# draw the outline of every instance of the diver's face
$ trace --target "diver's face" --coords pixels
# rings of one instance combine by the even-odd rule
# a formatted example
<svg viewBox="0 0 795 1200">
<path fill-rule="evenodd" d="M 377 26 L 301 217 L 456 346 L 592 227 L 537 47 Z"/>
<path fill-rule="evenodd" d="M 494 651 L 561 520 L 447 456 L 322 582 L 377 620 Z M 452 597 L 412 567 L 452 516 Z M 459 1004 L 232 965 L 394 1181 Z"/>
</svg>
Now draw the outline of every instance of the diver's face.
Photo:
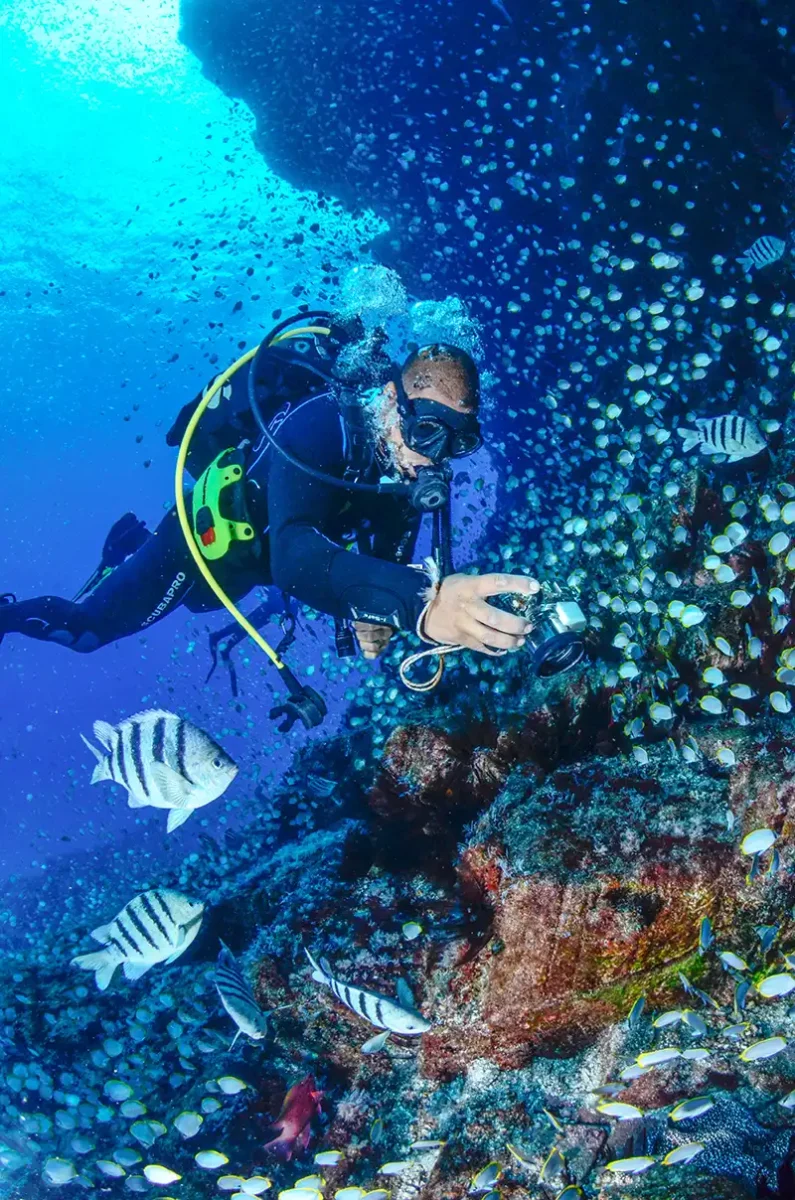
<svg viewBox="0 0 795 1200">
<path fill-rule="evenodd" d="M 396 386 L 391 382 L 384 388 L 384 438 L 390 445 L 394 459 L 400 471 L 411 479 L 415 478 L 419 469 L 433 465 L 433 460 L 412 449 L 403 438 Z M 447 389 L 443 391 L 429 383 L 421 387 L 408 387 L 406 393 L 409 400 L 422 398 L 434 401 L 461 413 L 475 411 L 469 397 L 462 393 L 452 393 Z"/>
</svg>

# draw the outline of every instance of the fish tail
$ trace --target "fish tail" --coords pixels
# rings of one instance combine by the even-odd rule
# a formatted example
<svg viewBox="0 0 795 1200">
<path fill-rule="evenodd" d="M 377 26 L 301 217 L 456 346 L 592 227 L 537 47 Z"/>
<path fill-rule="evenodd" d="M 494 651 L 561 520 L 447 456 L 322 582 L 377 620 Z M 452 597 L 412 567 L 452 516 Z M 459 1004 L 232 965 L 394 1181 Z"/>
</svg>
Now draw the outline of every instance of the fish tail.
<svg viewBox="0 0 795 1200">
<path fill-rule="evenodd" d="M 313 979 L 317 982 L 328 984 L 328 977 L 318 962 L 314 958 L 306 946 L 304 946 L 305 953 L 313 969 Z"/>
<path fill-rule="evenodd" d="M 274 1139 L 265 1144 L 264 1149 L 284 1161 L 289 1162 L 292 1157 L 296 1147 L 296 1137 L 286 1132 L 283 1125 L 280 1125 L 272 1127 L 274 1131 L 278 1130 L 277 1135 Z"/>
<path fill-rule="evenodd" d="M 747 253 L 737 258 L 737 262 L 743 272 L 749 273 L 754 264 L 752 259 Z"/>
<path fill-rule="evenodd" d="M 94 971 L 97 988 L 101 991 L 105 991 L 109 985 L 118 964 L 114 957 L 105 950 L 101 950 L 96 952 L 76 957 L 72 961 L 72 965 L 78 967 L 83 970 Z"/>
<path fill-rule="evenodd" d="M 676 430 L 683 439 L 683 444 L 682 448 L 684 453 L 691 452 L 698 444 L 702 442 L 702 434 L 700 430 L 688 429 L 680 429 Z"/>
<path fill-rule="evenodd" d="M 101 781 L 112 779 L 109 761 L 107 755 L 100 750 L 90 742 L 84 735 L 80 734 L 81 739 L 90 750 L 97 760 L 92 774 L 91 781 L 92 784 Z"/>
</svg>

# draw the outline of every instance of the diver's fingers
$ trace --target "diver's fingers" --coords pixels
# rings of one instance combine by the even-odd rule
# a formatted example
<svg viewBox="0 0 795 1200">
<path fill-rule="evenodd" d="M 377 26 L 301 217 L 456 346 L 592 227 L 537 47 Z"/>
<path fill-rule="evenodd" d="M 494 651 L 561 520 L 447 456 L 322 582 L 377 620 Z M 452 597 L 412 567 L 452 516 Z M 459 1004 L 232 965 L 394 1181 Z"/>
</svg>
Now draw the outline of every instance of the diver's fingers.
<svg viewBox="0 0 795 1200">
<path fill-rule="evenodd" d="M 540 585 L 537 580 L 525 575 L 496 573 L 479 576 L 474 578 L 473 594 L 481 597 L 510 592 L 528 595 L 535 595 L 540 589 Z"/>
<path fill-rule="evenodd" d="M 461 628 L 463 635 L 460 640 L 462 644 L 481 653 L 496 655 L 503 654 L 508 651 L 518 649 L 521 642 L 512 636 L 493 629 L 472 617 L 467 616 L 461 623 Z"/>
<path fill-rule="evenodd" d="M 354 630 L 360 648 L 365 658 L 371 660 L 377 657 L 387 645 L 394 631 L 391 626 L 357 621 L 354 625 Z"/>
<path fill-rule="evenodd" d="M 517 639 L 530 630 L 530 624 L 522 617 L 512 613 L 508 613 L 489 604 L 485 600 L 478 598 L 473 598 L 467 606 L 467 610 L 474 618 L 490 628 L 511 635 Z"/>
</svg>

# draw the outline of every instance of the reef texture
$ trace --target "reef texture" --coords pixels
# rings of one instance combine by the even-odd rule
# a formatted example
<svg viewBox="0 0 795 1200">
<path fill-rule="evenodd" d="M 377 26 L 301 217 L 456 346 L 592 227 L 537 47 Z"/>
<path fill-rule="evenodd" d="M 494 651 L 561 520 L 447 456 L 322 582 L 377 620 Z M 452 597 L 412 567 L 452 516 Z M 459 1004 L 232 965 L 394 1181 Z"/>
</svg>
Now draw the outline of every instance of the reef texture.
<svg viewBox="0 0 795 1200">
<path fill-rule="evenodd" d="M 156 1163 L 184 1176 L 171 1190 L 186 1200 L 215 1194 L 217 1175 L 194 1162 L 196 1152 L 215 1148 L 231 1160 L 220 1173 L 269 1175 L 280 1189 L 315 1171 L 312 1155 L 328 1147 L 344 1151 L 343 1163 L 320 1171 L 330 1187 L 383 1185 L 383 1162 L 404 1163 L 388 1182 L 395 1196 L 464 1197 L 474 1174 L 494 1159 L 504 1168 L 504 1197 L 551 1196 L 576 1183 L 589 1195 L 749 1200 L 786 1194 L 794 1121 L 781 1101 L 795 1086 L 791 1050 L 753 1062 L 740 1058 L 743 1050 L 771 1037 L 795 1038 L 787 997 L 765 998 L 754 988 L 795 944 L 791 849 L 795 794 L 788 767 L 795 737 L 769 717 L 750 729 L 726 728 L 740 764 L 731 772 L 700 760 L 686 765 L 667 740 L 650 746 L 646 765 L 594 744 L 605 699 L 584 670 L 547 690 L 530 681 L 509 722 L 465 726 L 395 725 L 375 775 L 360 768 L 302 838 L 269 850 L 256 824 L 232 847 L 189 858 L 173 885 L 206 899 L 207 911 L 200 936 L 183 959 L 135 984 L 119 978 L 104 996 L 66 964 L 86 937 L 68 914 L 52 926 L 52 944 L 8 955 L 2 965 L 4 1073 L 1 1195 L 29 1200 L 49 1192 L 56 1159 L 76 1174 L 69 1186 L 94 1183 L 113 1194 L 150 1189 L 142 1169 Z M 328 957 L 338 978 L 395 997 L 404 978 L 433 1027 L 419 1039 L 393 1037 L 375 1054 L 361 1051 L 376 1030 L 313 980 L 301 943 Z M 212 978 L 220 936 L 238 954 L 264 1009 L 274 1009 L 272 1042 L 229 1045 L 234 1027 L 216 999 Z M 310 1073 L 322 1095 L 307 1148 L 287 1164 L 263 1149 L 287 1091 Z M 745 834 L 763 827 L 777 834 L 781 859 L 747 881 L 751 859 L 738 849 Z M 670 1047 L 681 1053 L 633 1078 L 620 1078 L 641 1053 Z M 617 1101 L 634 1106 L 627 1121 L 598 1111 L 597 1088 L 613 1082 Z M 706 1112 L 678 1123 L 668 1116 L 675 1105 L 704 1095 L 715 1102 Z M 352 740 L 344 737 L 313 751 L 326 765 L 350 760 Z M 638 1177 L 606 1169 L 609 1162 L 643 1155 L 655 1161 Z M 662 1166 L 663 1156 L 691 1141 L 704 1147 L 687 1165 Z M 186 1140 L 172 1123 L 184 1111 L 204 1114 L 200 1133 Z M 114 911 L 104 892 L 85 889 L 81 899 L 94 918 Z M 115 1181 L 95 1166 L 121 1152 L 127 1175 Z M 691 1015 L 665 1025 L 652 1024 L 664 1011 Z M 108 1087 L 119 1082 L 130 1084 L 125 1104 Z M 724 950 L 740 956 L 746 968 L 720 962 Z M 646 1009 L 629 1023 L 627 1014 L 642 995 Z M 236 1095 L 224 1092 L 229 1076 L 242 1082 Z M 424 1138 L 446 1144 L 408 1150 Z M 713 941 L 700 932 L 709 917 Z"/>
</svg>

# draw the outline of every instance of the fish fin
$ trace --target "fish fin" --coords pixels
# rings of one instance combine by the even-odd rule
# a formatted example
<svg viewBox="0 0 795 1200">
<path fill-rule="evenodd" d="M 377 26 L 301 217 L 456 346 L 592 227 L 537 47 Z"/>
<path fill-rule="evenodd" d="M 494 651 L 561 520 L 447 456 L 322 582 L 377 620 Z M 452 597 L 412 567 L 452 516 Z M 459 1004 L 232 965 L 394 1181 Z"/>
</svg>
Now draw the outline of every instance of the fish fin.
<svg viewBox="0 0 795 1200">
<path fill-rule="evenodd" d="M 187 935 L 185 927 L 181 927 L 178 932 L 177 945 L 169 957 L 165 960 L 166 964 L 170 964 L 178 958 L 187 948 Z"/>
<path fill-rule="evenodd" d="M 182 825 L 192 814 L 193 810 L 189 808 L 174 808 L 169 811 L 167 822 L 167 833 L 171 833 Z"/>
<path fill-rule="evenodd" d="M 93 731 L 96 738 L 105 748 L 109 752 L 112 750 L 117 733 L 114 727 L 107 722 L 99 720 L 94 722 L 93 727 Z"/>
<path fill-rule="evenodd" d="M 732 464 L 741 461 L 745 456 L 742 454 L 732 454 L 728 456 L 727 463 Z"/>
<path fill-rule="evenodd" d="M 90 936 L 103 945 L 105 945 L 109 942 L 111 934 L 110 931 L 110 923 L 96 928 L 91 932 Z"/>
<path fill-rule="evenodd" d="M 332 978 L 333 974 L 330 962 L 325 956 L 319 960 L 321 970 L 328 979 Z"/>
<path fill-rule="evenodd" d="M 231 1051 L 242 1034 L 242 1029 L 238 1029 L 230 1045 L 229 1049 L 230 1053 Z"/>
<path fill-rule="evenodd" d="M 187 805 L 191 790 L 190 785 L 174 770 L 166 764 L 158 762 L 152 765 L 150 769 L 150 776 L 154 786 L 171 808 L 184 809 Z"/>
<path fill-rule="evenodd" d="M 405 979 L 399 978 L 396 985 L 397 998 L 400 1005 L 405 1008 L 416 1010 L 416 1002 L 412 990 Z"/>
<path fill-rule="evenodd" d="M 304 946 L 305 953 L 313 969 L 313 978 L 316 982 L 327 983 L 328 977 L 321 966 L 312 955 L 306 946 Z"/>
<path fill-rule="evenodd" d="M 129 961 L 125 961 L 124 966 L 124 973 L 126 978 L 133 981 L 139 979 L 150 970 L 154 963 L 149 962 L 139 963 L 134 963 Z"/>
<path fill-rule="evenodd" d="M 678 428 L 677 432 L 683 439 L 683 444 L 682 449 L 684 453 L 690 452 L 693 448 L 700 443 L 704 445 L 702 441 L 702 435 L 700 430 L 686 429 Z"/>
<path fill-rule="evenodd" d="M 712 455 L 718 453 L 714 447 L 709 445 L 707 442 L 702 442 L 700 448 L 700 453 L 703 455 Z"/>
<path fill-rule="evenodd" d="M 80 736 L 86 746 L 90 749 L 96 760 L 91 779 L 92 784 L 102 781 L 112 779 L 109 760 L 107 755 L 94 746 L 84 735 L 80 734 Z"/>
<path fill-rule="evenodd" d="M 71 960 L 73 965 L 83 970 L 93 971 L 95 975 L 95 980 L 98 990 L 105 991 L 109 985 L 118 963 L 107 951 L 100 951 L 79 956 Z"/>
</svg>

